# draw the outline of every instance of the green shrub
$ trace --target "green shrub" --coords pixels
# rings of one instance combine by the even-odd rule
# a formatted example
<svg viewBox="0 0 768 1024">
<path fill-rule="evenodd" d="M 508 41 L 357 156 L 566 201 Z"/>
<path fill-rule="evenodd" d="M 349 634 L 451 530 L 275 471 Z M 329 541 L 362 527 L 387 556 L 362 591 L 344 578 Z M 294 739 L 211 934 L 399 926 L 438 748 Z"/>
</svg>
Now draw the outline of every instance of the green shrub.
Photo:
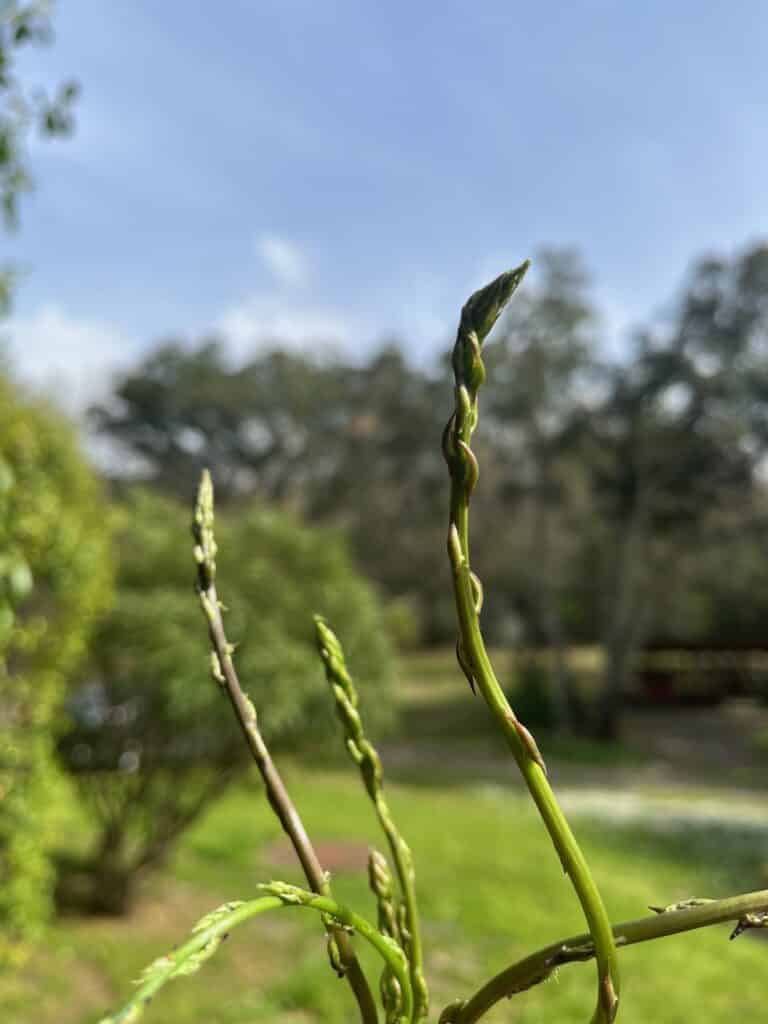
<svg viewBox="0 0 768 1024">
<path fill-rule="evenodd" d="M 208 648 L 193 594 L 188 535 L 178 527 L 189 515 L 180 505 L 146 492 L 135 492 L 118 509 L 116 599 L 110 612 L 99 621 L 92 647 L 89 677 L 71 694 L 69 727 L 60 748 L 97 830 L 91 853 L 64 881 L 61 894 L 98 910 L 121 911 L 128 907 L 138 875 L 164 859 L 177 837 L 241 769 L 248 755 L 230 711 L 210 677 Z M 255 504 L 220 519 L 221 569 L 228 581 L 229 629 L 237 644 L 238 663 L 249 695 L 260 709 L 260 726 L 277 749 L 326 740 L 333 724 L 313 644 L 312 611 L 324 607 L 344 626 L 357 672 L 375 694 L 376 726 L 384 725 L 390 713 L 391 650 L 381 627 L 382 612 L 372 591 L 356 574 L 338 535 L 304 527 L 290 515 Z"/>
<path fill-rule="evenodd" d="M 94 616 L 105 604 L 110 590 L 106 508 L 96 482 L 82 458 L 71 426 L 45 404 L 22 397 L 8 380 L 0 378 L 0 929 L 0 963 L 23 955 L 24 943 L 39 931 L 50 909 L 52 877 L 50 845 L 62 792 L 60 775 L 54 759 L 54 737 L 66 680 L 81 659 Z"/>
</svg>

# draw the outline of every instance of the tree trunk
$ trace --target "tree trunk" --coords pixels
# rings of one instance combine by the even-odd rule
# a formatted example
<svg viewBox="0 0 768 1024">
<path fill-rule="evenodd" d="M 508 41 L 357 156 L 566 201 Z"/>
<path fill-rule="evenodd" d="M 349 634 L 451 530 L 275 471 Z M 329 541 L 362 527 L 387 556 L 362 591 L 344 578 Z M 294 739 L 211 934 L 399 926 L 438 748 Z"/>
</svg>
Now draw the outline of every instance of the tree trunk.
<svg viewBox="0 0 768 1024">
<path fill-rule="evenodd" d="M 132 866 L 125 864 L 122 855 L 122 836 L 117 828 L 111 826 L 104 834 L 96 850 L 86 859 L 63 856 L 57 859 L 56 904 L 60 910 L 97 915 L 120 916 L 127 914 L 132 909 L 136 894 L 136 873 Z"/>
<path fill-rule="evenodd" d="M 88 909 L 91 913 L 98 914 L 121 916 L 128 913 L 132 908 L 136 893 L 136 872 L 125 856 L 125 831 L 119 822 L 106 827 L 96 852 L 87 867 L 90 878 L 88 901 Z"/>
<path fill-rule="evenodd" d="M 637 502 L 627 522 L 620 540 L 613 584 L 610 589 L 610 603 L 606 611 L 607 627 L 603 643 L 604 661 L 602 687 L 598 704 L 595 727 L 595 737 L 605 742 L 618 741 L 621 735 L 621 722 L 625 699 L 631 677 L 633 659 L 642 641 L 646 617 L 641 608 L 641 600 L 645 570 L 644 561 L 647 555 L 647 520 L 642 503 Z"/>
<path fill-rule="evenodd" d="M 573 678 L 567 664 L 567 645 L 561 619 L 556 606 L 556 601 L 553 595 L 541 607 L 541 619 L 550 654 L 549 670 L 550 684 L 550 694 L 555 712 L 558 730 L 569 735 L 574 734 L 582 723 L 581 703 L 573 683 Z"/>
<path fill-rule="evenodd" d="M 631 677 L 631 663 L 635 648 L 626 637 L 617 632 L 605 645 L 602 691 L 599 700 L 595 728 L 595 737 L 602 742 L 617 742 L 621 737 L 621 725 L 624 700 Z"/>
<path fill-rule="evenodd" d="M 532 535 L 532 552 L 536 568 L 534 583 L 535 601 L 540 627 L 546 639 L 550 654 L 549 665 L 549 689 L 557 730 L 563 733 L 572 734 L 577 730 L 579 704 L 567 663 L 567 643 L 558 604 L 552 561 L 548 497 L 551 481 L 548 462 L 540 457 L 537 482 L 534 491 L 534 513 Z"/>
</svg>

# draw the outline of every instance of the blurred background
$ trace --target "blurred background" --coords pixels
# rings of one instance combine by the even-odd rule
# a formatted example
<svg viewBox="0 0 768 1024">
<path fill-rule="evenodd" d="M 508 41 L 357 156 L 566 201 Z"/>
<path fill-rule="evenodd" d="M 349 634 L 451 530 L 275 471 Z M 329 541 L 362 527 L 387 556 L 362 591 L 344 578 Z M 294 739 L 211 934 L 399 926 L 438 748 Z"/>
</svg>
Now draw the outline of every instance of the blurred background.
<svg viewBox="0 0 768 1024">
<path fill-rule="evenodd" d="M 488 342 L 477 446 L 482 478 L 473 498 L 473 565 L 485 584 L 484 630 L 512 705 L 537 739 L 616 921 L 692 896 L 714 897 L 768 886 L 768 195 L 765 184 L 768 8 L 747 0 L 725 20 L 716 4 L 526 4 L 234 2 L 225 5 L 41 3 L 0 2 L 0 642 L 0 1005 L 7 1021 L 88 1024 L 124 997 L 142 965 L 180 940 L 201 913 L 273 876 L 300 880 L 209 670 L 205 629 L 192 589 L 191 507 L 201 468 L 211 467 L 217 492 L 220 588 L 242 678 L 341 897 L 372 913 L 364 876 L 371 817 L 341 743 L 312 637 L 312 613 L 323 613 L 341 635 L 388 772 L 395 811 L 415 851 L 435 1008 L 472 990 L 493 971 L 543 943 L 582 929 L 579 912 L 500 738 L 454 662 L 455 622 L 445 548 L 448 482 L 439 440 L 453 402 L 448 357 L 461 304 L 475 288 L 531 255 L 534 267 Z M 330 975 L 316 923 L 278 918 L 235 938 L 197 977 L 164 993 L 145 1019 L 226 1024 L 352 1020 L 349 992 Z M 624 1021 L 689 1021 L 719 1022 L 762 1010 L 766 946 L 751 934 L 731 946 L 713 929 L 626 953 Z M 490 1020 L 582 1022 L 591 998 L 592 972 L 573 966 L 559 980 L 494 1010 Z"/>
</svg>

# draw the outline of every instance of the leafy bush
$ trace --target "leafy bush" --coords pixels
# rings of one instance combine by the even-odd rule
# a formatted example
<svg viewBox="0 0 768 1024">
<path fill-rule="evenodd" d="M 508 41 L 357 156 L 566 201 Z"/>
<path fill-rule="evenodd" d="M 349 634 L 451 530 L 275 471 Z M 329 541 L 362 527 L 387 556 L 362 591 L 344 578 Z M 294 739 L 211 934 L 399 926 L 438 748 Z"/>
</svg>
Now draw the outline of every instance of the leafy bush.
<svg viewBox="0 0 768 1024">
<path fill-rule="evenodd" d="M 72 428 L 48 406 L 22 397 L 10 381 L 0 377 L 0 927 L 0 962 L 23 954 L 23 940 L 33 937 L 46 919 L 50 904 L 52 876 L 49 854 L 62 784 L 54 757 L 54 736 L 66 681 L 81 658 L 95 614 L 102 608 L 108 597 L 110 579 L 105 506 L 94 478 L 83 460 Z"/>
<path fill-rule="evenodd" d="M 89 678 L 71 694 L 70 724 L 60 748 L 96 827 L 96 839 L 89 856 L 63 879 L 61 895 L 100 910 L 121 911 L 128 906 L 137 876 L 166 857 L 174 840 L 243 767 L 245 752 L 237 727 L 209 676 L 210 658 L 192 594 L 188 536 L 177 527 L 188 515 L 180 505 L 146 492 L 135 492 L 117 510 L 117 594 L 112 610 L 99 621 L 92 646 Z M 328 607 L 345 627 L 355 665 L 366 685 L 375 689 L 376 726 L 383 726 L 390 713 L 389 686 L 391 655 L 376 597 L 354 571 L 339 536 L 303 527 L 288 514 L 253 504 L 221 520 L 221 566 L 231 584 L 231 635 L 237 639 L 238 658 L 250 697 L 264 710 L 259 723 L 277 748 L 326 740 L 332 724 L 313 645 L 311 612 L 316 606 Z"/>
</svg>

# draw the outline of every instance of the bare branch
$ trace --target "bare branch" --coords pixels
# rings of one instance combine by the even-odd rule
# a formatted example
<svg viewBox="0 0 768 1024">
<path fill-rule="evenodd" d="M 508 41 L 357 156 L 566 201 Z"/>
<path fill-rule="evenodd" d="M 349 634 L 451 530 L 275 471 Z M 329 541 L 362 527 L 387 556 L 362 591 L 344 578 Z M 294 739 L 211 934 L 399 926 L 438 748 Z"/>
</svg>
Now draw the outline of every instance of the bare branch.
<svg viewBox="0 0 768 1024">
<path fill-rule="evenodd" d="M 255 708 L 241 687 L 232 657 L 233 647 L 227 640 L 215 583 L 216 569 L 216 544 L 213 531 L 214 521 L 213 486 L 209 472 L 204 470 L 199 489 L 192 527 L 197 567 L 197 592 L 207 622 L 212 649 L 211 661 L 212 675 L 228 697 L 265 785 L 268 800 L 292 844 L 310 887 L 315 893 L 330 896 L 330 885 L 299 814 L 290 796 L 259 729 Z M 378 1014 L 370 988 L 347 935 L 340 928 L 332 928 L 332 964 L 338 950 L 339 966 L 354 992 L 364 1024 L 377 1024 Z"/>
</svg>

